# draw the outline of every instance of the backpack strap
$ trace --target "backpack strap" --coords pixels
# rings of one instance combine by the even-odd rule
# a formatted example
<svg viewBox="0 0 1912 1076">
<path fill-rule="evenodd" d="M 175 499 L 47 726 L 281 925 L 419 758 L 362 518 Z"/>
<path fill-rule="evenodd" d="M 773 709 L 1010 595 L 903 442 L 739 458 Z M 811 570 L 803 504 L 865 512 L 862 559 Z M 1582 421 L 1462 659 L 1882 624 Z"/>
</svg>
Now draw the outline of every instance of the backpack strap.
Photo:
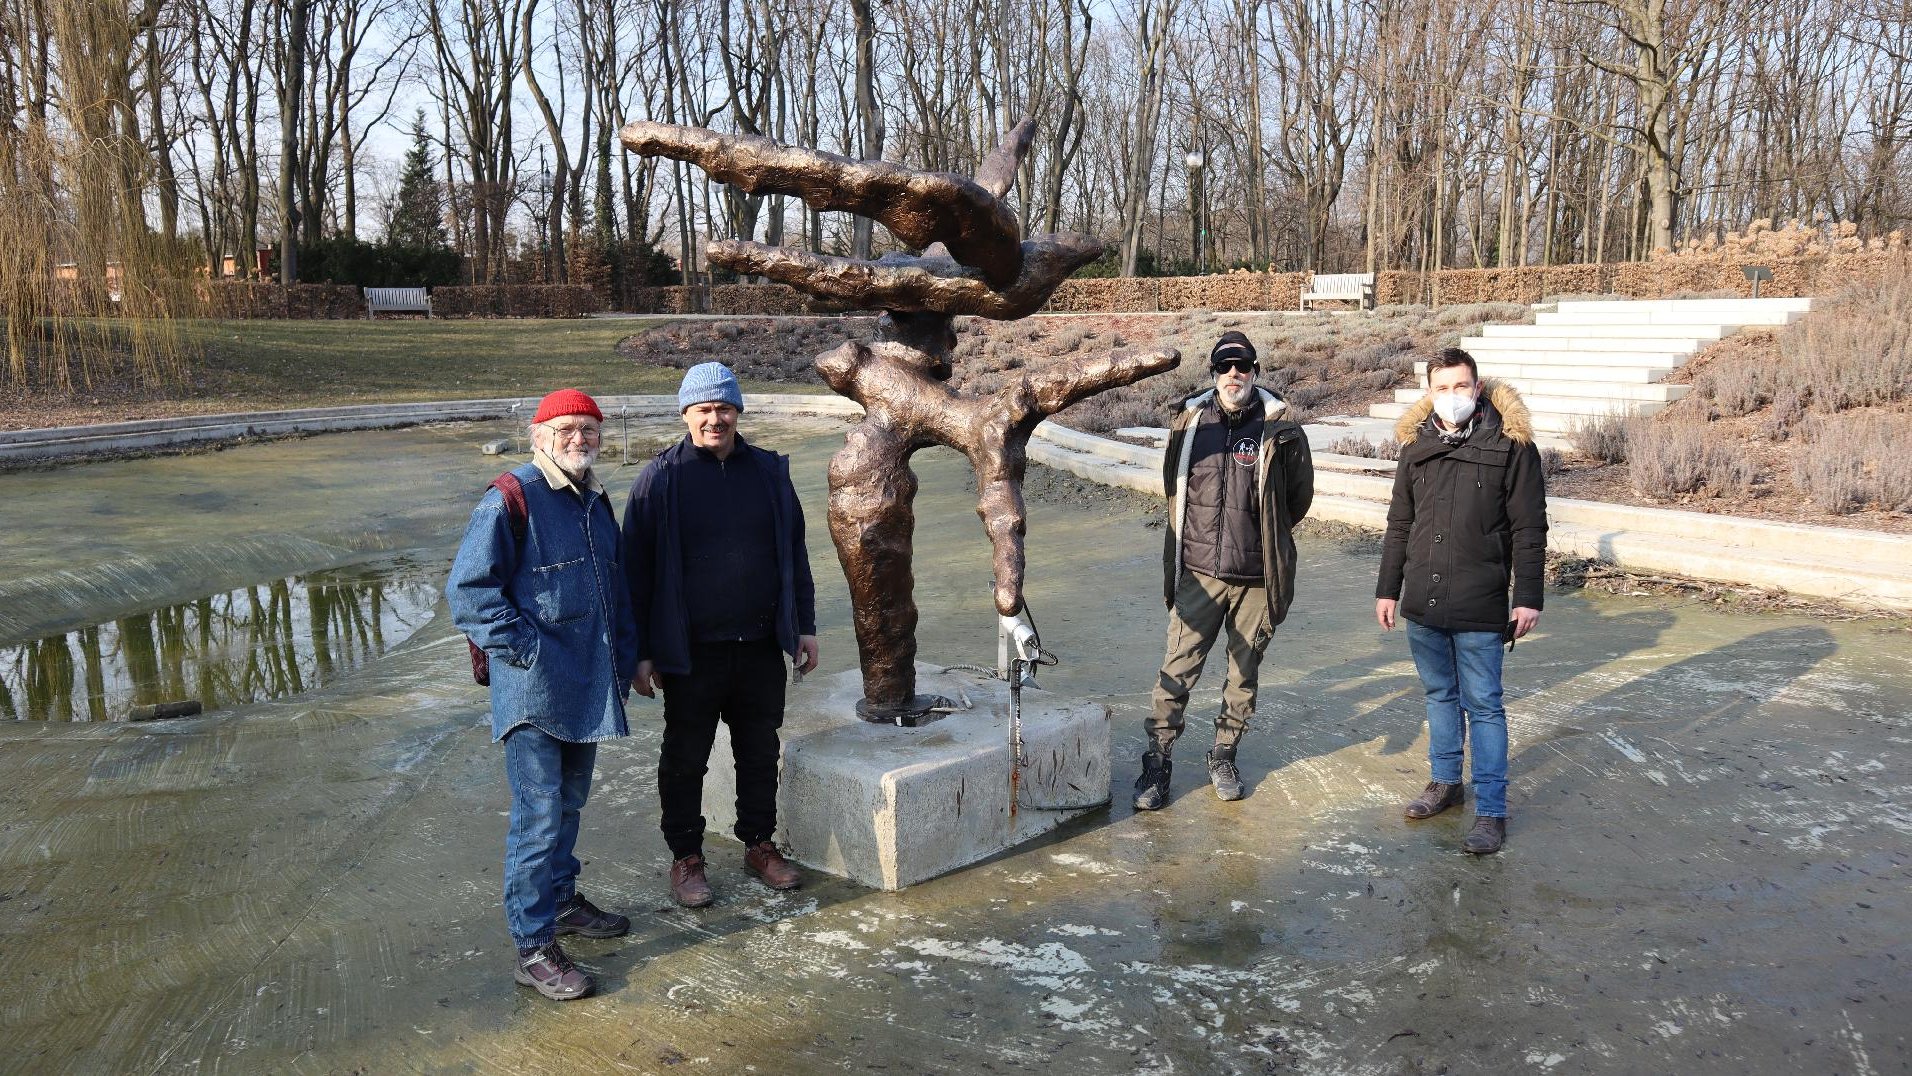
<svg viewBox="0 0 1912 1076">
<path fill-rule="evenodd" d="M 528 525 L 528 507 L 521 482 L 514 473 L 508 471 L 502 474 L 490 484 L 489 488 L 498 489 L 504 502 L 514 539 L 520 542 L 524 540 Z"/>
<path fill-rule="evenodd" d="M 520 480 L 512 472 L 505 472 L 486 487 L 498 489 L 504 502 L 514 541 L 521 546 L 525 538 L 528 527 L 528 507 Z M 473 678 L 477 684 L 486 686 L 490 685 L 490 666 L 489 655 L 467 636 Z"/>
</svg>

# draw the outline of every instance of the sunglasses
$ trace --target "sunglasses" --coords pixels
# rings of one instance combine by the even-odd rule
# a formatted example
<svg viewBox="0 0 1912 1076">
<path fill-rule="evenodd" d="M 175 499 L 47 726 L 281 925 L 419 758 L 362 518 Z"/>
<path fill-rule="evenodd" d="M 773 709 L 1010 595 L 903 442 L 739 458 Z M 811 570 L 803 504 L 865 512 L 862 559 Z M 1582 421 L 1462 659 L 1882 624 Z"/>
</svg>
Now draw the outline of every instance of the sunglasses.
<svg viewBox="0 0 1912 1076">
<path fill-rule="evenodd" d="M 1211 372 L 1219 374 L 1227 370 L 1233 370 L 1240 373 L 1253 374 L 1259 370 L 1256 362 L 1244 359 L 1225 359 L 1211 362 Z"/>
</svg>

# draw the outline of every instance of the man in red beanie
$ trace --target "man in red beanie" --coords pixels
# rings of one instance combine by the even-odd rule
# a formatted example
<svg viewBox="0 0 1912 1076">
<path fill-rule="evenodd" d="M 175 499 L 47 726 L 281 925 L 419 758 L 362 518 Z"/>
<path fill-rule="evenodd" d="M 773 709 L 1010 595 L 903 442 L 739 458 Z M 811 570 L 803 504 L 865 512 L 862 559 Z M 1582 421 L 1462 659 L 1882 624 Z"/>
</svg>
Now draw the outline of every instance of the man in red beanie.
<svg viewBox="0 0 1912 1076">
<path fill-rule="evenodd" d="M 628 918 L 600 910 L 576 890 L 581 864 L 574 852 L 582 807 L 589 795 L 598 741 L 629 734 L 623 707 L 638 666 L 636 628 L 623 579 L 621 535 L 604 489 L 593 473 L 604 417 L 590 395 L 566 388 L 543 398 L 531 424 L 533 459 L 496 481 L 478 503 L 454 562 L 446 590 L 454 622 L 489 658 L 492 740 L 502 742 L 511 801 L 504 870 L 504 908 L 518 953 L 514 979 L 557 1001 L 585 997 L 596 985 L 562 950 L 556 936 L 615 937 L 628 932 Z M 522 513 L 506 495 L 513 488 L 522 498 Z"/>
</svg>

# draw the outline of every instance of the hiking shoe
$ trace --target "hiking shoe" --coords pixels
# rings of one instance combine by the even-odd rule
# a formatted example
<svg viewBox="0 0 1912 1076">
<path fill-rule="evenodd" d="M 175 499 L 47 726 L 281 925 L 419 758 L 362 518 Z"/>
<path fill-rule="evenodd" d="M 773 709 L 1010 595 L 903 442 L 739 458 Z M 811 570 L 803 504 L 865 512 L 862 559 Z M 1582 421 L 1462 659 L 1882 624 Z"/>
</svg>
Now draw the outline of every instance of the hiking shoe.
<svg viewBox="0 0 1912 1076">
<path fill-rule="evenodd" d="M 1244 795 L 1244 790 L 1235 760 L 1236 750 L 1234 746 L 1223 746 L 1218 744 L 1211 749 L 1206 757 L 1209 778 L 1218 798 L 1224 801 L 1240 800 Z"/>
<path fill-rule="evenodd" d="M 745 863 L 747 868 L 754 873 L 769 887 L 776 890 L 789 890 L 799 888 L 803 882 L 797 868 L 787 860 L 772 842 L 766 840 L 746 847 Z"/>
<path fill-rule="evenodd" d="M 1450 784 L 1431 780 L 1419 796 L 1404 807 L 1404 816 L 1411 820 L 1426 819 L 1462 803 L 1464 796 L 1464 786 L 1460 784 Z"/>
<path fill-rule="evenodd" d="M 709 906 L 714 900 L 714 894 L 706 878 L 704 857 L 699 853 L 674 860 L 670 870 L 670 882 L 672 894 L 677 903 L 688 908 L 699 908 Z"/>
<path fill-rule="evenodd" d="M 561 907 L 556 918 L 556 932 L 560 935 L 574 934 L 592 938 L 609 938 L 622 936 L 630 930 L 630 920 L 625 916 L 606 912 L 598 908 L 580 894 L 574 894 L 570 901 Z"/>
<path fill-rule="evenodd" d="M 520 951 L 514 975 L 516 983 L 533 987 L 546 998 L 561 1001 L 572 1000 L 589 996 L 595 989 L 595 981 L 571 961 L 555 940 L 544 945 Z"/>
<path fill-rule="evenodd" d="M 1144 754 L 1142 761 L 1142 771 L 1135 783 L 1134 808 L 1139 811 L 1152 811 L 1161 809 L 1168 801 L 1172 762 L 1166 753 L 1151 751 Z"/>
<path fill-rule="evenodd" d="M 1464 839 L 1463 850 L 1468 853 L 1476 855 L 1485 855 L 1494 854 L 1501 850 L 1505 839 L 1506 819 L 1501 817 L 1477 816 L 1472 828 Z"/>
</svg>

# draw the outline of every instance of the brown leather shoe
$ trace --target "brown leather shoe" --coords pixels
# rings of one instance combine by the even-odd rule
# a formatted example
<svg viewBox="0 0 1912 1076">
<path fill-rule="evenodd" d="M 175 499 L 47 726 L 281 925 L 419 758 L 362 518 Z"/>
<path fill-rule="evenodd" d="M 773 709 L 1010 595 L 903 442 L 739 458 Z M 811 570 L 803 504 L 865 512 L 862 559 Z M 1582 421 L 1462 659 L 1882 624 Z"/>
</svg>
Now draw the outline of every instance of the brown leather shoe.
<svg viewBox="0 0 1912 1076">
<path fill-rule="evenodd" d="M 674 861 L 670 870 L 671 893 L 678 904 L 688 908 L 699 908 L 709 906 L 714 900 L 714 893 L 706 878 L 704 857 L 700 854 L 694 854 Z"/>
<path fill-rule="evenodd" d="M 1405 806 L 1403 815 L 1410 820 L 1419 820 L 1429 818 L 1463 802 L 1464 786 L 1460 784 L 1448 784 L 1431 780 L 1420 795 Z"/>
<path fill-rule="evenodd" d="M 1486 816 L 1477 816 L 1473 827 L 1464 839 L 1463 850 L 1468 853 L 1476 855 L 1485 855 L 1497 853 L 1501 849 L 1505 839 L 1506 825 L 1505 818 Z"/>
<path fill-rule="evenodd" d="M 759 876 L 765 884 L 776 890 L 788 890 L 800 887 L 802 880 L 798 869 L 785 858 L 772 842 L 765 841 L 749 846 L 746 851 L 745 862 L 748 869 Z"/>
</svg>

